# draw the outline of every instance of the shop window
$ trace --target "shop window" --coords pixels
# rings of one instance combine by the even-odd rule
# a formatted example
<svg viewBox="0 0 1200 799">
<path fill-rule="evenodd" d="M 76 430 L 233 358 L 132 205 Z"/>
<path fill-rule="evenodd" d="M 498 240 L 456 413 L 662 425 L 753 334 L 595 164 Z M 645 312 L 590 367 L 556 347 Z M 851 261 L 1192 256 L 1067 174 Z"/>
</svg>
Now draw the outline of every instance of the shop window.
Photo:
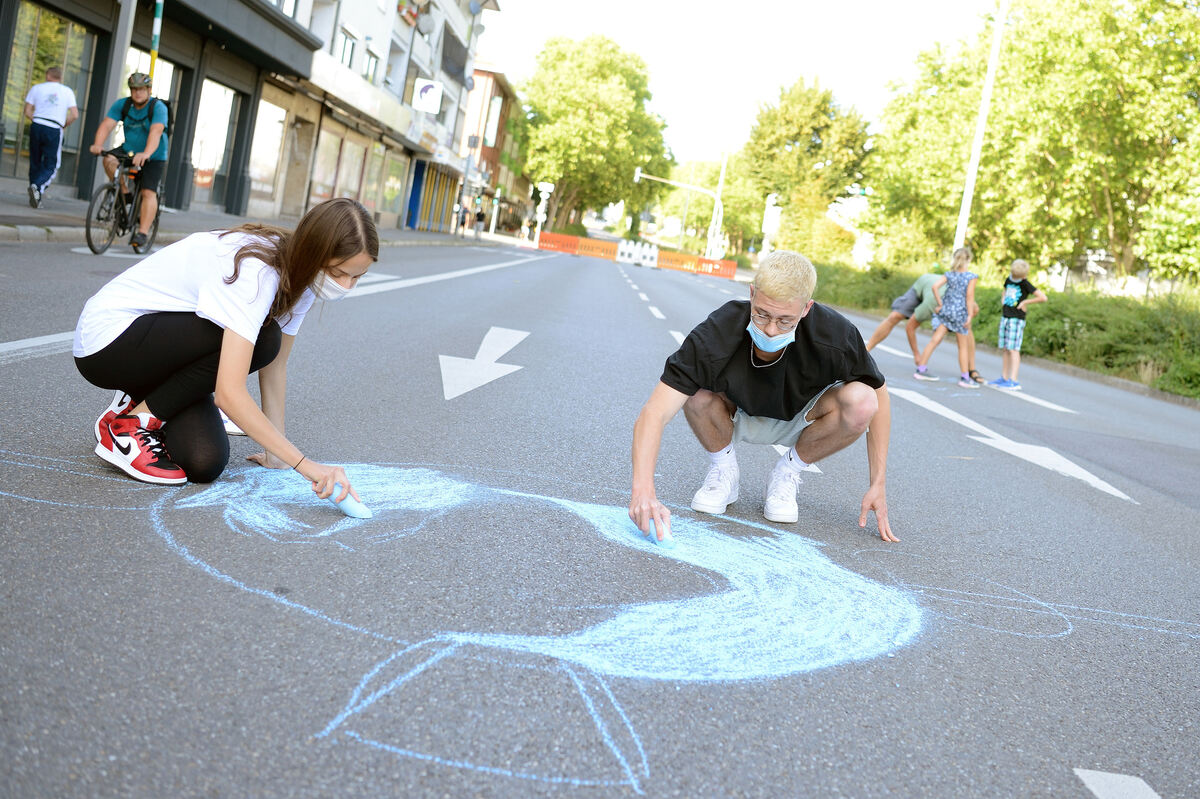
<svg viewBox="0 0 1200 799">
<path fill-rule="evenodd" d="M 370 212 L 374 213 L 377 209 L 381 183 L 383 165 L 386 148 L 381 144 L 376 143 L 372 148 L 364 175 L 364 184 L 360 202 Z"/>
<path fill-rule="evenodd" d="M 284 139 L 287 111 L 265 100 L 260 100 L 252 141 L 249 165 L 249 175 L 251 183 L 251 198 L 273 201 L 276 195 L 276 185 Z"/>
<path fill-rule="evenodd" d="M 63 83 L 74 91 L 81 118 L 85 114 L 89 101 L 87 90 L 91 82 L 96 36 L 83 27 L 26 0 L 22 0 L 17 9 L 15 25 L 12 34 L 9 67 L 0 113 L 0 174 L 28 179 L 28 122 L 23 113 L 25 96 L 31 86 L 44 80 L 45 70 L 56 65 L 63 69 Z M 66 129 L 61 162 L 56 180 L 59 185 L 74 182 L 78 155 L 81 146 L 82 124 L 77 122 Z M 87 131 L 86 143 L 90 144 L 93 131 Z M 98 102 L 111 102 L 110 98 L 100 98 Z"/>
<path fill-rule="evenodd" d="M 346 139 L 343 143 L 338 171 L 336 196 L 358 199 L 362 179 L 362 175 L 366 154 L 366 147 Z"/>
<path fill-rule="evenodd" d="M 220 206 L 224 204 L 229 177 L 229 170 L 238 112 L 237 92 L 214 81 L 206 79 L 203 83 L 196 118 L 196 127 L 192 142 L 191 159 L 193 170 L 192 203 Z"/>
<path fill-rule="evenodd" d="M 338 159 L 342 141 L 341 137 L 326 128 L 321 130 L 318 139 L 311 179 L 309 203 L 310 207 L 334 196 L 334 188 L 337 175 Z"/>
<path fill-rule="evenodd" d="M 394 151 L 387 154 L 384 171 L 381 212 L 397 214 L 401 213 L 404 190 L 411 159 L 402 153 Z"/>
</svg>

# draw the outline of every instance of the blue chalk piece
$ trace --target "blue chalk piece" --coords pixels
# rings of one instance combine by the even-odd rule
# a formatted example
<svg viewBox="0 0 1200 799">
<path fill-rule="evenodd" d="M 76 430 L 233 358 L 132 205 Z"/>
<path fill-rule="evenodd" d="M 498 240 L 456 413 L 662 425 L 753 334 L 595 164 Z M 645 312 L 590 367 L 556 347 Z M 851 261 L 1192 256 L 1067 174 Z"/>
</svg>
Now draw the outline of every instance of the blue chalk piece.
<svg viewBox="0 0 1200 799">
<path fill-rule="evenodd" d="M 672 536 L 668 534 L 660 541 L 657 536 L 656 525 L 652 519 L 650 522 L 650 532 L 643 536 L 650 542 L 668 549 L 675 549 L 675 542 Z"/>
<path fill-rule="evenodd" d="M 369 519 L 373 517 L 372 511 L 356 499 L 351 495 L 347 494 L 346 498 L 340 502 L 336 502 L 336 497 L 343 491 L 343 487 L 340 483 L 336 483 L 333 492 L 327 499 L 346 515 L 353 518 L 364 519 Z"/>
</svg>

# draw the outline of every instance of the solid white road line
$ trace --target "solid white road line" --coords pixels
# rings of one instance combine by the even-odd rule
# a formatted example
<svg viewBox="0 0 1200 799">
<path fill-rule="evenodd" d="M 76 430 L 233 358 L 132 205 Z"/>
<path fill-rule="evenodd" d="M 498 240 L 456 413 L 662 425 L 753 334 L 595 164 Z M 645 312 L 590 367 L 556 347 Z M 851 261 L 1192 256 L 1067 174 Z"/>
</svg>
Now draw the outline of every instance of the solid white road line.
<svg viewBox="0 0 1200 799">
<path fill-rule="evenodd" d="M 879 344 L 874 348 L 886 352 L 890 354 L 905 358 L 910 358 L 912 353 L 906 353 L 883 344 Z"/>
<path fill-rule="evenodd" d="M 451 279 L 551 258 L 556 256 L 546 255 L 523 258 L 487 265 L 427 276 L 407 279 L 386 279 L 391 276 L 380 276 L 385 279 L 374 281 L 359 281 L 371 283 L 365 286 L 360 285 L 348 295 L 348 299 L 371 294 Z M 70 351 L 73 340 L 74 331 L 0 343 L 0 358 L 8 354 L 21 353 L 15 360 L 36 355 L 47 355 L 59 352 Z M 14 360 L 11 356 L 0 361 L 4 363 Z"/>
<path fill-rule="evenodd" d="M 1076 768 L 1074 772 L 1097 799 L 1161 799 L 1158 793 L 1140 778 L 1126 775 L 1081 769 Z"/>
</svg>

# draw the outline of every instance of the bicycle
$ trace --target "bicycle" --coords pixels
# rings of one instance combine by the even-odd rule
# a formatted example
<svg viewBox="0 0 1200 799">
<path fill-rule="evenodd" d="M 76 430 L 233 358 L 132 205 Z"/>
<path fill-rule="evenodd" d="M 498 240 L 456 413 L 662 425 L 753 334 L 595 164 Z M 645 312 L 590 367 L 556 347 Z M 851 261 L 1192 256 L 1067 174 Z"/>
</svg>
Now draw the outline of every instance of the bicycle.
<svg viewBox="0 0 1200 799">
<path fill-rule="evenodd" d="M 116 237 L 128 234 L 130 238 L 130 245 L 136 253 L 150 252 L 158 231 L 161 212 L 161 202 L 149 229 L 145 244 L 140 247 L 134 246 L 132 240 L 138 230 L 141 202 L 141 188 L 137 180 L 140 170 L 132 164 L 132 154 L 115 147 L 101 154 L 114 156 L 118 161 L 118 168 L 111 180 L 97 188 L 90 201 L 87 213 L 85 230 L 87 243 L 93 253 L 100 254 L 105 252 Z M 132 199 L 127 203 L 121 198 L 121 185 L 131 186 Z"/>
</svg>

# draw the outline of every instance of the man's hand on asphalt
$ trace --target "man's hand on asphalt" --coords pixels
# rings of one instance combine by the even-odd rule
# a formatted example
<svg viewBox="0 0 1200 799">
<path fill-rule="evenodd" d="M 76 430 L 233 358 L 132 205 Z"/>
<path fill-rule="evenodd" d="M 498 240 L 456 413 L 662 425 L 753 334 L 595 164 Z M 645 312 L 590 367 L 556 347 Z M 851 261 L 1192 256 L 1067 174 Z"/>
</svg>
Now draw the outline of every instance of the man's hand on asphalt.
<svg viewBox="0 0 1200 799">
<path fill-rule="evenodd" d="M 881 486 L 872 486 L 866 493 L 862 501 L 859 526 L 865 528 L 870 510 L 874 510 L 876 518 L 881 539 L 888 542 L 899 542 L 898 538 L 893 535 L 888 517 L 885 489 Z"/>
<path fill-rule="evenodd" d="M 648 535 L 654 532 L 659 541 L 671 539 L 670 512 L 653 494 L 639 494 L 635 493 L 631 499 L 629 510 L 629 516 L 641 532 Z"/>
</svg>

